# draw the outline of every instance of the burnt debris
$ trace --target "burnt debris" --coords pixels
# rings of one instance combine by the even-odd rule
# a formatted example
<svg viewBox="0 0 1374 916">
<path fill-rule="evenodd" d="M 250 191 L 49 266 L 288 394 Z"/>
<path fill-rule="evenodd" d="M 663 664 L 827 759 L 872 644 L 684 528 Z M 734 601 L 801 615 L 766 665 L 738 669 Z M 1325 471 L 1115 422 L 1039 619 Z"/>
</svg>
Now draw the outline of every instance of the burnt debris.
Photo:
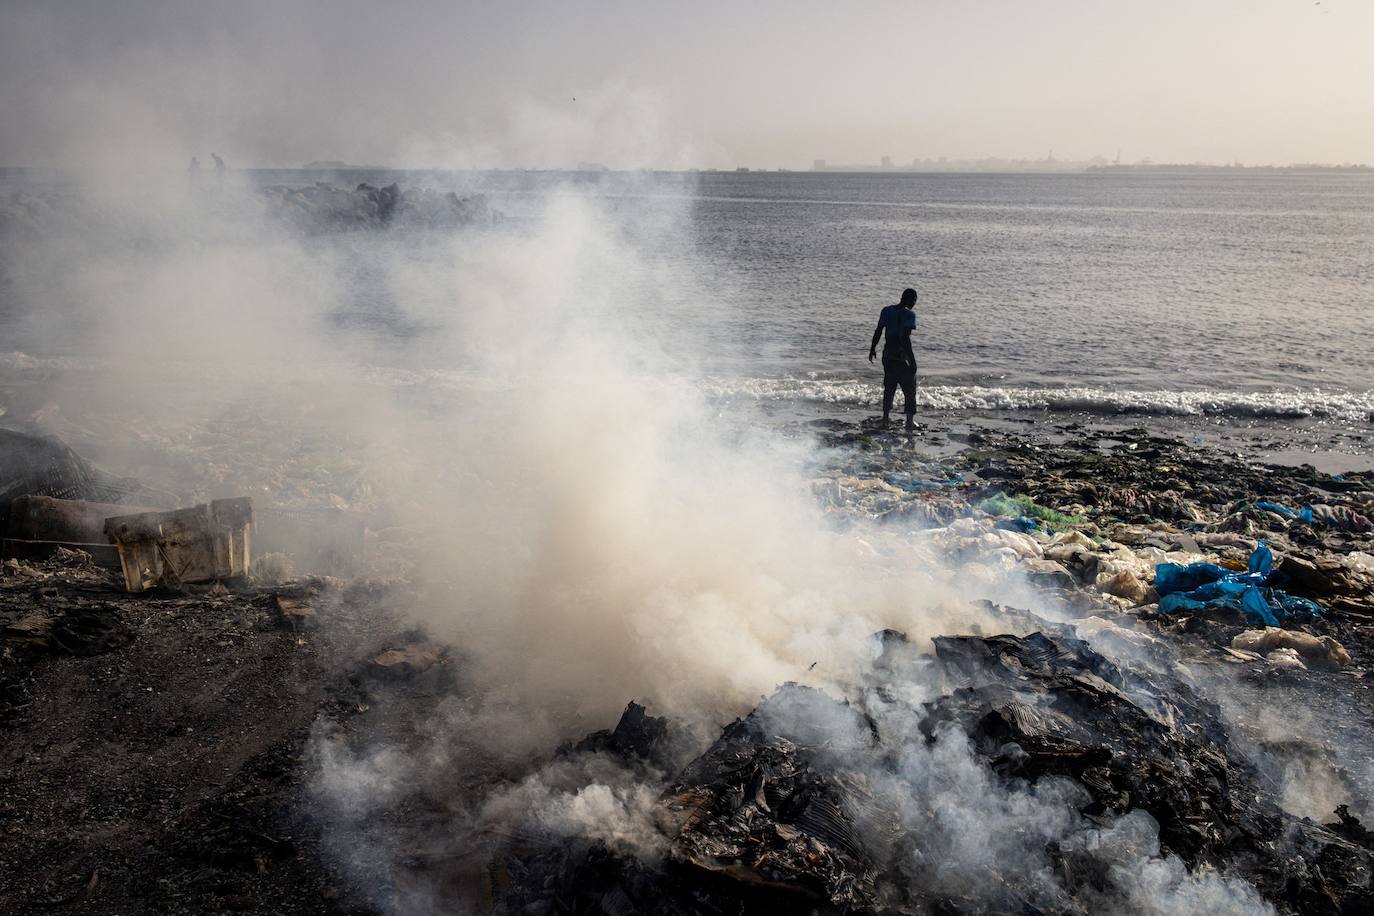
<svg viewBox="0 0 1374 916">
<path fill-rule="evenodd" d="M 513 878 L 494 898 L 496 912 L 825 913 L 1094 912 L 1102 901 L 1130 897 L 1126 873 L 1083 841 L 1122 821 L 1158 825 L 1151 861 L 1178 860 L 1193 872 L 1237 888 L 1244 881 L 1282 912 L 1363 913 L 1374 903 L 1374 849 L 1368 832 L 1343 807 L 1328 827 L 1288 815 L 1265 797 L 1250 766 L 1230 747 L 1227 729 L 1210 706 L 1179 681 L 1160 683 L 1118 667 L 1066 632 L 937 638 L 934 653 L 947 691 L 928 704 L 903 705 L 901 683 L 879 680 L 848 702 L 793 683 L 782 687 L 679 772 L 661 794 L 653 817 L 669 843 L 669 853 L 655 865 L 597 844 L 522 845 L 497 851 L 492 866 Z M 1068 805 L 1063 827 L 1026 861 L 955 862 L 947 859 L 937 792 L 903 761 L 911 743 L 968 747 L 970 765 L 985 770 L 993 790 L 1032 798 L 1041 786 Z M 916 650 L 891 636 L 876 670 L 890 675 L 909 668 L 890 656 Z M 607 732 L 579 746 L 600 750 Z"/>
</svg>

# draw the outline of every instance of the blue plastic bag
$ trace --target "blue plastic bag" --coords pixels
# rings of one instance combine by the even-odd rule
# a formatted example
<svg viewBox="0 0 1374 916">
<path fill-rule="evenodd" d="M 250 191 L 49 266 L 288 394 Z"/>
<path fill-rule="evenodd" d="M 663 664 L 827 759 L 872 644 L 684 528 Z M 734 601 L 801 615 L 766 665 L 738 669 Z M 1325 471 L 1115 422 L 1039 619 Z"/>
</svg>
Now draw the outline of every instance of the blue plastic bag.
<svg viewBox="0 0 1374 916">
<path fill-rule="evenodd" d="M 1262 624 L 1266 626 L 1279 626 L 1279 620 L 1261 588 L 1252 585 L 1241 594 L 1241 610 L 1245 614 L 1247 621 L 1253 624 Z"/>
<path fill-rule="evenodd" d="M 1246 573 L 1238 573 L 1210 563 L 1196 563 L 1185 566 L 1169 563 L 1157 565 L 1155 588 L 1161 598 L 1159 604 L 1161 612 L 1169 614 L 1213 608 L 1230 608 L 1240 611 L 1250 625 L 1279 626 L 1282 621 L 1309 622 L 1320 617 L 1324 610 L 1314 602 L 1263 586 L 1273 576 L 1274 558 L 1270 548 L 1260 540 L 1249 558 Z"/>
<path fill-rule="evenodd" d="M 1205 584 L 1232 574 L 1232 571 L 1211 563 L 1194 563 L 1187 566 L 1171 563 L 1158 564 L 1156 568 L 1155 589 L 1161 596 L 1173 594 L 1190 592 Z"/>
</svg>

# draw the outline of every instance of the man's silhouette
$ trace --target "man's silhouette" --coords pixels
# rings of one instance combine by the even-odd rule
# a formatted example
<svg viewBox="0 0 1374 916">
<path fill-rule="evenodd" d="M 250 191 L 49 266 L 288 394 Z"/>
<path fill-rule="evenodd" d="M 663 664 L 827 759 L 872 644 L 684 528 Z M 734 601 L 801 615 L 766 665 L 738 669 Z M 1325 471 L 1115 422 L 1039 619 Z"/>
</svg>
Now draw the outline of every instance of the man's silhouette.
<svg viewBox="0 0 1374 916">
<path fill-rule="evenodd" d="M 908 288 L 902 292 L 900 303 L 882 308 L 872 339 L 869 356 L 870 362 L 875 361 L 878 341 L 886 335 L 882 357 L 884 371 L 883 422 L 889 422 L 896 390 L 900 387 L 904 395 L 905 429 L 909 431 L 914 429 L 916 361 L 911 340 L 911 333 L 916 325 L 914 306 L 917 300 L 916 290 Z"/>
</svg>

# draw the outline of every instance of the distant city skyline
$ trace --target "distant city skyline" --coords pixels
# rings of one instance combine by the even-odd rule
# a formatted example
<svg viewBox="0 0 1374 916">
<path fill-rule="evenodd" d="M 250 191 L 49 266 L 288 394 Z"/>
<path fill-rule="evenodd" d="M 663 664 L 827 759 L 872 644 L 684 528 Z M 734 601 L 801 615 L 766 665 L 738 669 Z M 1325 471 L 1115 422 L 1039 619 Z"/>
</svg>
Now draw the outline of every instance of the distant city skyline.
<svg viewBox="0 0 1374 916">
<path fill-rule="evenodd" d="M 411 0 L 382 8 L 357 0 L 246 0 L 230 4 L 177 0 L 8 1 L 0 11 L 0 165 L 173 166 L 214 150 L 241 166 L 295 166 L 311 160 L 366 162 L 398 167 L 555 168 L 586 161 L 614 168 L 810 168 L 817 157 L 834 163 L 927 160 L 1039 159 L 1048 149 L 1064 160 L 1114 159 L 1117 148 L 1160 162 L 1331 163 L 1374 162 L 1374 60 L 1374 3 L 1359 0 L 1211 0 L 1207 4 L 1164 0 L 1146 6 L 1051 0 L 1034 4 L 876 0 L 838 6 L 816 0 L 730 4 L 708 0 L 691 7 L 589 0 L 576 6 L 537 0 L 508 4 Z"/>
</svg>

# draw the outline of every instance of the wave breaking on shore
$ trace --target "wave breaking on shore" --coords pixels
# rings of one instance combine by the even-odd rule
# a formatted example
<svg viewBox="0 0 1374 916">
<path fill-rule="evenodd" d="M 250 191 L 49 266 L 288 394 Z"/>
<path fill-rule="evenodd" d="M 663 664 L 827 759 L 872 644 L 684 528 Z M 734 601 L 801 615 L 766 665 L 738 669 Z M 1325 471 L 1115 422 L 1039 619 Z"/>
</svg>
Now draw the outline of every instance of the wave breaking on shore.
<svg viewBox="0 0 1374 916">
<path fill-rule="evenodd" d="M 1315 389 L 1274 392 L 1128 390 L 1081 386 L 1039 388 L 1014 386 L 920 385 L 916 396 L 920 407 L 938 410 L 1045 410 L 1069 412 L 1158 416 L 1223 416 L 1239 418 L 1274 419 L 1323 418 L 1351 422 L 1368 422 L 1374 418 L 1374 392 L 1346 392 Z M 717 397 L 809 401 L 853 407 L 876 405 L 881 397 L 881 384 L 866 381 L 787 377 L 742 379 L 713 378 L 706 384 L 710 394 Z"/>
</svg>

